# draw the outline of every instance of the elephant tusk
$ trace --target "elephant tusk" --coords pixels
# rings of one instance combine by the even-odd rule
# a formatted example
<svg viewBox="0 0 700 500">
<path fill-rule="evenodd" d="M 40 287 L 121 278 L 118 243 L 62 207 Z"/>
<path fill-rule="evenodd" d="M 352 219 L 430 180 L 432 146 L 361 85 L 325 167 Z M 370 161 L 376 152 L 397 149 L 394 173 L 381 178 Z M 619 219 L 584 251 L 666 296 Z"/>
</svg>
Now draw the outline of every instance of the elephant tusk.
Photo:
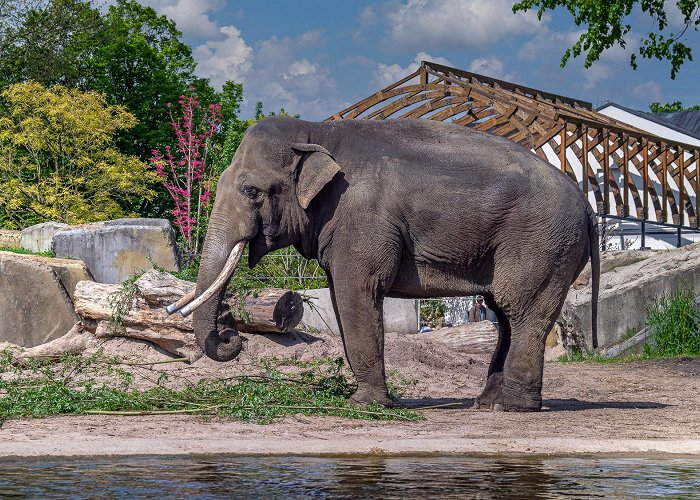
<svg viewBox="0 0 700 500">
<path fill-rule="evenodd" d="M 169 315 L 173 314 L 184 306 L 188 304 L 195 298 L 196 294 L 196 285 L 191 291 L 181 297 L 180 299 L 166 307 L 166 310 Z"/>
<path fill-rule="evenodd" d="M 196 309 L 213 296 L 231 277 L 235 270 L 242 255 L 246 241 L 241 241 L 236 244 L 232 250 L 221 272 L 215 281 L 198 297 L 180 310 L 181 316 L 187 317 Z"/>
</svg>

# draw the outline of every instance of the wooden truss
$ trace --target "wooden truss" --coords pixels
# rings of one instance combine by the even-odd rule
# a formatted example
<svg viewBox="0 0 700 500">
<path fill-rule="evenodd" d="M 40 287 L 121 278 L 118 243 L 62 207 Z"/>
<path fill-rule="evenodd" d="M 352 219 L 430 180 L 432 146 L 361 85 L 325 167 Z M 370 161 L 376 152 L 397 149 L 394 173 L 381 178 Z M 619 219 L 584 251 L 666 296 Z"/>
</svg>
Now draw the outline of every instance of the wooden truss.
<svg viewBox="0 0 700 500">
<path fill-rule="evenodd" d="M 529 148 L 541 157 L 559 168 L 578 184 L 601 216 L 607 215 L 697 230 L 700 221 L 697 215 L 697 195 L 700 191 L 700 147 L 662 139 L 593 110 L 590 103 L 548 93 L 499 80 L 424 61 L 417 71 L 367 98 L 333 115 L 327 120 L 350 119 L 423 118 L 432 120 L 447 121 L 500 135 Z"/>
</svg>

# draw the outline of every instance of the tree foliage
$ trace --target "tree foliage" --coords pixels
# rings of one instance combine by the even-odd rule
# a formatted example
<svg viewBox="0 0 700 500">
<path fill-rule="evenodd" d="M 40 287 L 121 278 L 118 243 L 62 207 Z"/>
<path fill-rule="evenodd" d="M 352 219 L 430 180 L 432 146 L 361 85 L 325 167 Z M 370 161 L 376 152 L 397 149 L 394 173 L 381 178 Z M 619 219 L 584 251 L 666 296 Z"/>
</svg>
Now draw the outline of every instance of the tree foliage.
<svg viewBox="0 0 700 500">
<path fill-rule="evenodd" d="M 649 108 L 651 112 L 655 113 L 670 112 L 676 112 L 695 111 L 700 110 L 700 105 L 696 105 L 688 107 L 683 108 L 681 101 L 673 101 L 675 102 L 662 104 L 658 102 L 654 102 L 650 104 Z"/>
<path fill-rule="evenodd" d="M 633 29 L 627 20 L 636 6 L 650 18 L 651 28 L 641 39 L 638 51 L 633 53 L 630 58 L 630 66 L 637 69 L 637 55 L 647 59 L 655 59 L 671 62 L 671 78 L 674 80 L 684 62 L 693 60 L 691 47 L 680 41 L 688 29 L 697 31 L 700 26 L 700 0 L 676 0 L 675 4 L 684 18 L 684 27 L 679 33 L 668 32 L 668 19 L 664 0 L 521 0 L 513 6 L 513 12 L 526 11 L 536 6 L 539 20 L 545 12 L 560 7 L 566 8 L 572 16 L 577 26 L 584 26 L 586 30 L 575 44 L 566 50 L 562 58 L 561 67 L 565 66 L 571 57 L 577 57 L 584 52 L 586 56 L 584 66 L 588 68 L 599 59 L 604 51 L 616 45 L 626 48 L 627 43 L 624 37 Z"/>
<path fill-rule="evenodd" d="M 183 96 L 179 100 L 180 117 L 171 116 L 171 123 L 176 139 L 176 146 L 166 145 L 164 153 L 153 149 L 151 163 L 171 196 L 175 206 L 171 212 L 174 218 L 174 223 L 179 230 L 184 254 L 189 260 L 199 253 L 199 245 L 204 236 L 204 229 L 211 206 L 211 190 L 216 174 L 214 167 L 215 163 L 212 153 L 216 152 L 216 145 L 211 141 L 221 126 L 221 105 L 211 104 L 207 107 L 202 107 L 196 95 Z"/>
<path fill-rule="evenodd" d="M 122 107 L 108 105 L 102 95 L 90 91 L 86 92 L 61 86 L 47 88 L 36 82 L 11 85 L 0 94 L 7 104 L 6 114 L 0 118 L 0 225 L 17 228 L 44 221 L 52 220 L 74 224 L 116 218 L 134 214 L 133 200 L 149 199 L 156 195 L 152 188 L 158 179 L 148 166 L 136 157 L 122 154 L 115 148 L 114 137 L 120 131 L 134 126 L 135 118 Z"/>
<path fill-rule="evenodd" d="M 59 84 L 72 87 L 86 87 L 95 77 L 91 62 L 96 48 L 103 43 L 105 35 L 105 23 L 99 12 L 83 0 L 54 0 L 47 2 L 40 0 L 0 0 L 0 86 L 32 80 L 48 85 Z"/>
</svg>

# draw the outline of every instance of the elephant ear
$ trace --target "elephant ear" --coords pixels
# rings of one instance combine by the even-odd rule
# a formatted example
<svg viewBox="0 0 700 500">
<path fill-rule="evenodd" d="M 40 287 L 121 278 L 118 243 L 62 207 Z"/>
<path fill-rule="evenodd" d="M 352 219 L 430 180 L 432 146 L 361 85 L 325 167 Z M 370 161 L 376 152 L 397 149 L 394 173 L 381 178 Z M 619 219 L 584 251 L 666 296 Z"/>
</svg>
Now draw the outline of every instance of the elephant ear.
<svg viewBox="0 0 700 500">
<path fill-rule="evenodd" d="M 298 199 L 302 207 L 306 209 L 314 198 L 322 189 L 341 169 L 334 159 L 330 152 L 320 145 L 303 143 L 295 143 L 291 146 L 299 156 L 297 160 L 295 168 L 296 190 Z"/>
</svg>

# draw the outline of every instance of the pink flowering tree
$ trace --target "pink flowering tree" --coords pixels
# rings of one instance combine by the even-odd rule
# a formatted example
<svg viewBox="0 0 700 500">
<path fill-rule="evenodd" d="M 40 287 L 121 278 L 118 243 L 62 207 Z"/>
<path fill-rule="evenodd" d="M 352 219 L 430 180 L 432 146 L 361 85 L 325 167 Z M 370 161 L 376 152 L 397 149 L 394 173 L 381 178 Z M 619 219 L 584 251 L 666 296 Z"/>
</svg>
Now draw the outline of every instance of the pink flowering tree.
<svg viewBox="0 0 700 500">
<path fill-rule="evenodd" d="M 179 109 L 181 116 L 175 117 L 170 103 L 171 125 L 175 134 L 176 146 L 166 146 L 164 152 L 153 150 L 150 162 L 162 180 L 174 203 L 172 212 L 174 223 L 178 230 L 184 255 L 188 261 L 199 253 L 200 242 L 204 235 L 206 222 L 211 208 L 211 197 L 215 174 L 214 165 L 215 161 L 213 136 L 220 131 L 222 119 L 221 106 L 215 103 L 203 108 L 195 94 L 188 96 L 180 96 Z"/>
</svg>

